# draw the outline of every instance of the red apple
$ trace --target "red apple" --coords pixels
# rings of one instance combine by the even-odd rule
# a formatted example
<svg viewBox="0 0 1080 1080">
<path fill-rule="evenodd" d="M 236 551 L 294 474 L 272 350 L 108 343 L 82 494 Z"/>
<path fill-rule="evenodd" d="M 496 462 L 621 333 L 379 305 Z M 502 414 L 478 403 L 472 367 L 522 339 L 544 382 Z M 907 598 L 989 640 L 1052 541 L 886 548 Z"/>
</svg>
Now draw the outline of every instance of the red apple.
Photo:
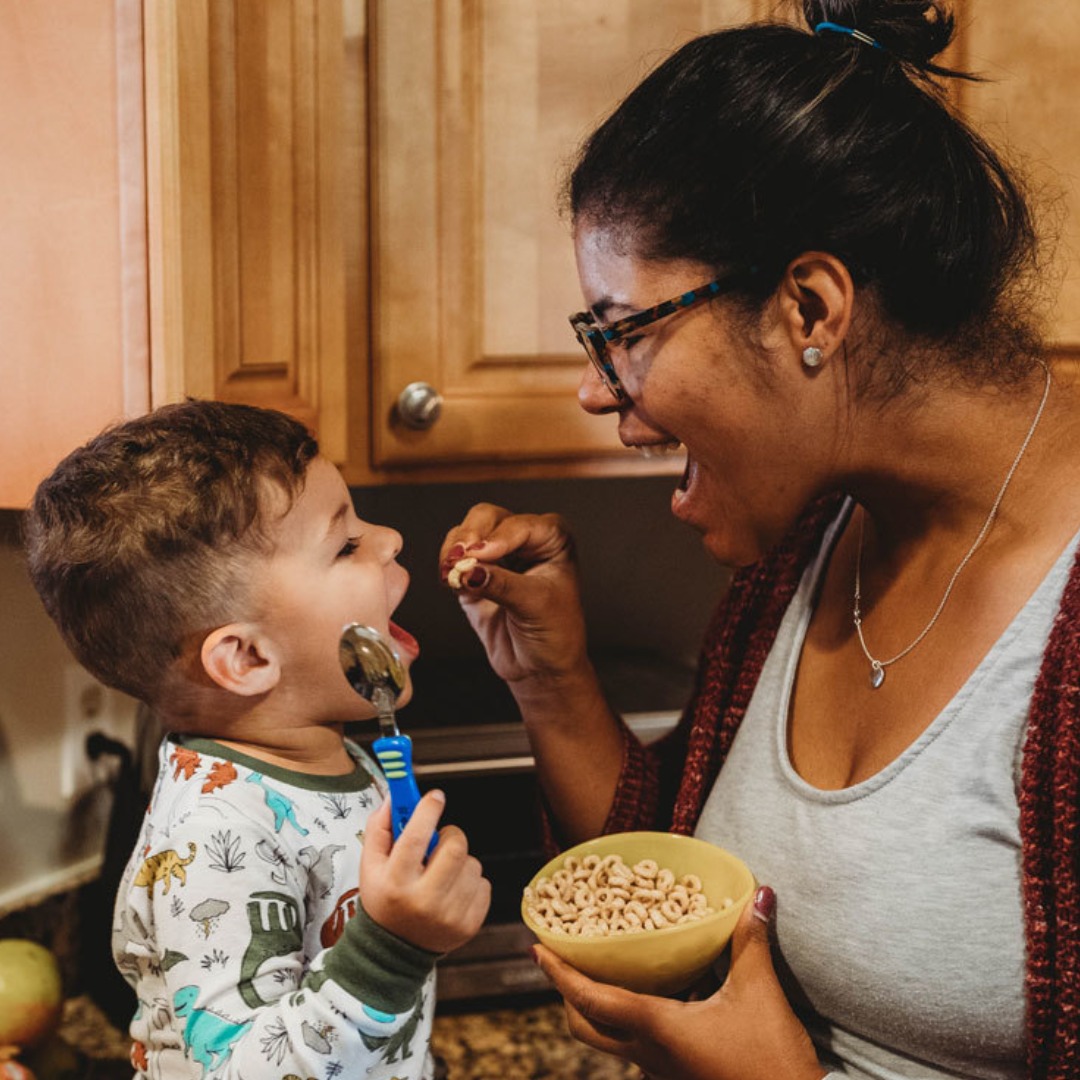
<svg viewBox="0 0 1080 1080">
<path fill-rule="evenodd" d="M 63 995 L 61 977 L 55 957 L 48 949 L 32 941 L 20 939 L 0 939 L 0 1045 L 14 1045 L 25 1049 L 42 1041 L 56 1030 L 60 1019 Z"/>
</svg>

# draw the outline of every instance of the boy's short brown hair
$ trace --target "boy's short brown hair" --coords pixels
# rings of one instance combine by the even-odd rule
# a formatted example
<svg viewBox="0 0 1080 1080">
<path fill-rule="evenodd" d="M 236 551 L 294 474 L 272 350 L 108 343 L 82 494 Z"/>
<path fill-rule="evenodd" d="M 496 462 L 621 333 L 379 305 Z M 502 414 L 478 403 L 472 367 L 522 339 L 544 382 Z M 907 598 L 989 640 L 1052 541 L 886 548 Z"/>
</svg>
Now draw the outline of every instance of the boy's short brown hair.
<svg viewBox="0 0 1080 1080">
<path fill-rule="evenodd" d="M 248 585 L 239 573 L 240 556 L 266 548 L 265 519 L 276 489 L 289 505 L 303 487 L 308 465 L 318 452 L 318 443 L 301 423 L 279 411 L 212 401 L 188 400 L 111 427 L 66 457 L 39 486 L 24 523 L 24 539 L 31 580 L 74 655 L 97 679 L 154 705 L 184 645 L 233 618 L 246 600 Z"/>
</svg>

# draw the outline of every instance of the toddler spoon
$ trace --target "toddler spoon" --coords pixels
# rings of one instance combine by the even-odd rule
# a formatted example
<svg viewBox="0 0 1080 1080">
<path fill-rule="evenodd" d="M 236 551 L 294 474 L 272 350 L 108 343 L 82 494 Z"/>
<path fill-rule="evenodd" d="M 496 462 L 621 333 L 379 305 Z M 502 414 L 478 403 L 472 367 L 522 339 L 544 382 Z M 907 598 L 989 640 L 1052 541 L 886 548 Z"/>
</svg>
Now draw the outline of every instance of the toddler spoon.
<svg viewBox="0 0 1080 1080">
<path fill-rule="evenodd" d="M 389 785 L 393 836 L 396 841 L 421 798 L 412 768 L 412 745 L 410 737 L 400 733 L 396 720 L 394 706 L 406 683 L 406 671 L 396 651 L 383 635 L 371 627 L 353 623 L 344 627 L 339 644 L 339 660 L 347 680 L 354 690 L 377 708 L 381 736 L 373 742 L 372 748 L 384 771 Z M 438 832 L 434 832 L 426 854 L 431 854 L 438 839 Z"/>
</svg>

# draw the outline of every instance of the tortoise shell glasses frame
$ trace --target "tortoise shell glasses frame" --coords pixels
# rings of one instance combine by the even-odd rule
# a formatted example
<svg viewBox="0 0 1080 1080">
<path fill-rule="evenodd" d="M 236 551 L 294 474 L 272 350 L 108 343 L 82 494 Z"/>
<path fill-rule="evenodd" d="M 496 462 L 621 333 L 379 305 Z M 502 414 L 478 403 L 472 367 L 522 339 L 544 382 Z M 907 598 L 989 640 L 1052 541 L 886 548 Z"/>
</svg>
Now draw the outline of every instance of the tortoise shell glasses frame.
<svg viewBox="0 0 1080 1080">
<path fill-rule="evenodd" d="M 598 324 L 591 311 L 578 312 L 569 317 L 570 325 L 605 386 L 619 402 L 628 398 L 608 353 L 608 346 L 619 343 L 635 331 L 676 313 L 690 308 L 732 289 L 740 278 L 733 276 L 717 279 L 653 306 L 624 317 L 609 325 Z"/>
</svg>

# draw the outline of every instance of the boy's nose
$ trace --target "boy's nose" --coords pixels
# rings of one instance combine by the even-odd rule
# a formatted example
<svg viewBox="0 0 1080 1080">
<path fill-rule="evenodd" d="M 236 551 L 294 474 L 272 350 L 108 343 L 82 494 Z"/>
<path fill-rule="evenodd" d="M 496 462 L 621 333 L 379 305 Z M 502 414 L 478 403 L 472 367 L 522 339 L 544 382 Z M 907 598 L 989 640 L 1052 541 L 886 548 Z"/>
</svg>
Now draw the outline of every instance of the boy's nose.
<svg viewBox="0 0 1080 1080">
<path fill-rule="evenodd" d="M 397 530 L 387 526 L 379 526 L 379 541 L 384 561 L 388 562 L 394 560 L 403 548 L 403 537 Z"/>
</svg>

